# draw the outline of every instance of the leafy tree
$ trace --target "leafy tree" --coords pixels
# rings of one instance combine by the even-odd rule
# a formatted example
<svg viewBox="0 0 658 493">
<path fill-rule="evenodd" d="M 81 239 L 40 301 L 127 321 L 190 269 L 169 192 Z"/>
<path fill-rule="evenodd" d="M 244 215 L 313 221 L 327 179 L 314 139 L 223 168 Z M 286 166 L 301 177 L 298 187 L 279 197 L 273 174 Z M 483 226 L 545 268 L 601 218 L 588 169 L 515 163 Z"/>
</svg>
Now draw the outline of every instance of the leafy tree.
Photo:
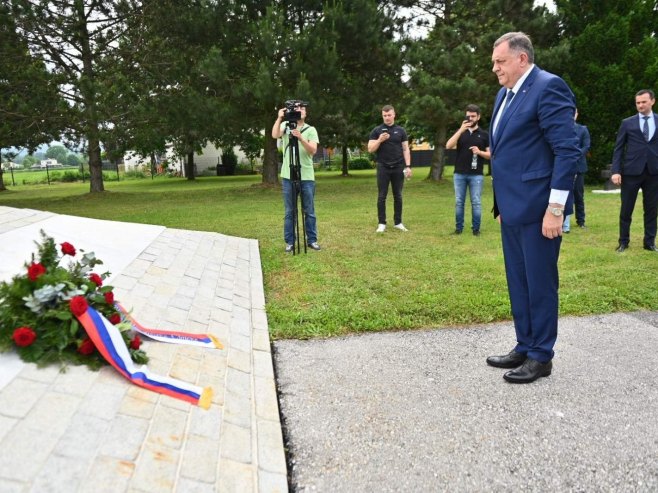
<svg viewBox="0 0 658 493">
<path fill-rule="evenodd" d="M 322 139 L 325 145 L 335 145 L 342 149 L 342 176 L 348 175 L 348 159 L 347 150 L 367 140 L 369 131 L 380 118 L 380 109 L 384 104 L 397 103 L 404 88 L 401 79 L 403 62 L 400 43 L 395 41 L 396 25 L 393 18 L 375 0 L 354 0 L 348 1 L 326 2 L 322 18 L 312 29 L 312 33 L 305 41 L 303 52 L 305 56 L 297 60 L 294 69 L 299 72 L 303 71 L 313 95 L 314 102 L 313 113 L 317 112 L 320 116 L 315 122 L 321 129 Z"/>
<path fill-rule="evenodd" d="M 493 42 L 505 32 L 521 30 L 530 35 L 537 48 L 556 41 L 556 22 L 545 7 L 535 7 L 533 0 L 445 0 L 434 2 L 420 0 L 413 5 L 432 18 L 432 28 L 427 38 L 408 42 L 410 74 L 409 85 L 410 92 L 409 109 L 412 128 L 435 147 L 428 179 L 441 180 L 443 173 L 444 151 L 449 129 L 457 127 L 463 116 L 464 107 L 470 103 L 478 104 L 482 108 L 485 125 L 487 116 L 492 110 L 491 105 L 499 86 L 491 72 L 491 55 Z"/>
<path fill-rule="evenodd" d="M 126 20 L 134 14 L 137 3 L 130 0 L 67 0 L 55 2 L 47 0 L 9 0 L 11 11 L 22 36 L 26 38 L 35 55 L 48 65 L 54 75 L 58 77 L 60 95 L 68 101 L 68 112 L 65 116 L 66 126 L 65 137 L 71 141 L 84 141 L 89 155 L 91 192 L 102 192 L 104 188 L 102 175 L 100 142 L 107 123 L 113 119 L 113 107 L 108 96 L 113 90 L 112 75 L 118 63 L 118 46 L 116 40 L 122 36 L 126 28 Z"/>
<path fill-rule="evenodd" d="M 124 113 L 114 124 L 118 130 L 107 141 L 116 149 L 133 149 L 143 156 L 164 152 L 167 142 L 172 143 L 177 154 L 186 156 L 185 175 L 190 180 L 194 179 L 194 154 L 200 151 L 209 140 L 221 141 L 227 125 L 230 102 L 227 95 L 231 86 L 222 53 L 226 50 L 224 40 L 230 31 L 227 25 L 227 2 L 205 2 L 194 0 L 167 0 L 163 1 L 146 1 L 138 16 L 129 20 L 130 29 L 119 43 L 124 58 L 117 84 L 121 86 L 122 91 L 115 91 L 117 105 L 124 109 Z M 239 30 L 238 24 L 231 27 Z M 139 38 L 133 35 L 139 31 Z"/>
<path fill-rule="evenodd" d="M 654 1 L 644 0 L 556 0 L 557 11 L 561 20 L 564 55 L 558 61 L 566 79 L 576 94 L 580 121 L 588 126 L 592 140 L 591 157 L 589 161 L 589 178 L 596 180 L 600 179 L 600 171 L 610 163 L 617 131 L 622 118 L 634 113 L 634 93 L 643 88 L 657 89 L 658 85 L 658 43 L 655 32 L 658 16 Z"/>
<path fill-rule="evenodd" d="M 81 163 L 81 160 L 79 156 L 73 153 L 69 153 L 66 158 L 65 164 L 69 166 L 72 166 L 79 167 Z"/>
<path fill-rule="evenodd" d="M 23 160 L 21 165 L 25 168 L 29 168 L 34 164 L 39 162 L 38 158 L 32 155 L 27 155 Z"/>
<path fill-rule="evenodd" d="M 67 156 L 68 156 L 69 152 L 64 146 L 59 145 L 55 145 L 49 147 L 46 152 L 46 157 L 49 158 L 56 159 L 60 164 L 65 164 Z"/>
<path fill-rule="evenodd" d="M 50 141 L 57 134 L 61 120 L 59 116 L 64 106 L 58 97 L 52 74 L 47 71 L 43 62 L 32 57 L 29 51 L 27 42 L 18 34 L 16 25 L 8 5 L 2 4 L 0 8 L 0 150 L 15 147 L 36 148 L 39 144 Z M 0 192 L 5 189 L 0 168 Z"/>
</svg>

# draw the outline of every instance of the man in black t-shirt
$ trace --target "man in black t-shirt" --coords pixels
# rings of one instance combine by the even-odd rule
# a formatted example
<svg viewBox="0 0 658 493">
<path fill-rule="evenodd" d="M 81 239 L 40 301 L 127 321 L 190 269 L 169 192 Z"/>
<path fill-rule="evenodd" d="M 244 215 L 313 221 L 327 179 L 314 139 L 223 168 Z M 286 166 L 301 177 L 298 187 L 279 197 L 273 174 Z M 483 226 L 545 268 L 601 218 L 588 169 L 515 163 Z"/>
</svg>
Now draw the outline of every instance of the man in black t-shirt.
<svg viewBox="0 0 658 493">
<path fill-rule="evenodd" d="M 386 201 L 389 185 L 391 185 L 394 199 L 394 227 L 406 233 L 407 229 L 402 222 L 402 191 L 405 177 L 411 177 L 411 158 L 406 131 L 400 126 L 395 124 L 395 110 L 391 105 L 387 105 L 382 108 L 383 124 L 376 127 L 371 132 L 368 143 L 368 152 L 376 154 L 378 194 L 377 208 L 378 214 L 378 222 L 377 233 L 383 233 L 386 228 Z"/>
<path fill-rule="evenodd" d="M 481 194 L 484 180 L 483 171 L 484 160 L 490 160 L 489 134 L 478 126 L 481 114 L 479 106 L 471 104 L 466 107 L 465 118 L 459 129 L 446 143 L 446 149 L 457 149 L 453 181 L 455 193 L 455 217 L 456 225 L 455 234 L 461 234 L 464 226 L 464 209 L 467 187 L 469 188 L 472 211 L 472 231 L 475 236 L 480 235 L 481 213 Z"/>
</svg>

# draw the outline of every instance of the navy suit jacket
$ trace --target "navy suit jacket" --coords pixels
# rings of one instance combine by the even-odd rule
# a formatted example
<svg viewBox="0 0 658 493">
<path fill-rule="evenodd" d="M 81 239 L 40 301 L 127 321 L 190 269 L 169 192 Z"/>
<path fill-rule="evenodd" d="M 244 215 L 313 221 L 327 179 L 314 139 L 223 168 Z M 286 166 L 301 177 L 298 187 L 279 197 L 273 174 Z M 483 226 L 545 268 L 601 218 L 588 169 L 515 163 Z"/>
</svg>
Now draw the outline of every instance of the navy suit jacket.
<svg viewBox="0 0 658 493">
<path fill-rule="evenodd" d="M 504 113 L 491 137 L 491 159 L 495 202 L 494 214 L 500 213 L 504 222 L 509 225 L 521 225 L 542 221 L 547 208 L 551 189 L 572 191 L 576 171 L 576 166 L 580 156 L 573 118 L 576 109 L 574 95 L 562 79 L 535 66 L 530 73 Z M 503 87 L 498 93 L 494 107 L 494 118 L 505 97 L 507 89 Z M 565 215 L 572 212 L 572 193 L 565 207 Z"/>
<path fill-rule="evenodd" d="M 641 175 L 647 165 L 650 175 L 658 175 L 658 117 L 654 112 L 653 117 L 656 124 L 656 130 L 651 140 L 648 143 L 644 138 L 640 125 L 640 120 L 637 114 L 623 120 L 619 129 L 617 136 L 613 154 L 613 158 L 611 170 L 613 174 L 619 174 L 633 176 Z"/>
</svg>

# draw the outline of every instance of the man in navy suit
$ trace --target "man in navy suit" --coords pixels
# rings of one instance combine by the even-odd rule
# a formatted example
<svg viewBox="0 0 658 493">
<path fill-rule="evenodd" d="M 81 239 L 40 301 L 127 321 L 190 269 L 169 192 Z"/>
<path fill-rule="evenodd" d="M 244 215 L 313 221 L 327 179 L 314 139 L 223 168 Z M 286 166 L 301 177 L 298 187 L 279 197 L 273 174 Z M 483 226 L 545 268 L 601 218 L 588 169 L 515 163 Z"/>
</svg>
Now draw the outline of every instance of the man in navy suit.
<svg viewBox="0 0 658 493">
<path fill-rule="evenodd" d="M 513 383 L 528 383 L 551 374 L 558 320 L 558 263 L 564 215 L 572 212 L 571 194 L 579 155 L 573 117 L 576 108 L 573 93 L 562 79 L 535 66 L 533 45 L 525 33 L 513 32 L 502 36 L 495 42 L 492 57 L 493 69 L 502 87 L 495 100 L 491 138 L 491 158 L 494 194 L 494 213 L 501 225 L 501 233 L 509 295 L 516 334 L 517 344 L 509 354 L 487 357 L 490 366 L 512 369 L 504 374 L 504 380 Z"/>
<path fill-rule="evenodd" d="M 644 249 L 656 252 L 658 249 L 655 244 L 657 225 L 658 195 L 658 137 L 656 133 L 657 115 L 651 111 L 656 99 L 652 90 L 644 89 L 636 92 L 635 101 L 638 114 L 623 120 L 618 132 L 613 155 L 611 180 L 613 184 L 621 185 L 620 232 L 617 252 L 621 253 L 628 248 L 630 239 L 630 229 L 633 212 L 639 189 L 643 190 L 644 224 Z"/>
</svg>

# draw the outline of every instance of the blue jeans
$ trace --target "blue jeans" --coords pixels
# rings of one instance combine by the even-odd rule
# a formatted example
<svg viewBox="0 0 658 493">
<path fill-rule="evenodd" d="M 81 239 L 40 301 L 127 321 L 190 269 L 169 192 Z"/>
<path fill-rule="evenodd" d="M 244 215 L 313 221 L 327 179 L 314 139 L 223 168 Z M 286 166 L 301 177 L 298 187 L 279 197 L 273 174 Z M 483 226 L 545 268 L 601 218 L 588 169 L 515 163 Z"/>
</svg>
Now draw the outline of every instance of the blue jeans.
<svg viewBox="0 0 658 493">
<path fill-rule="evenodd" d="M 472 231 L 479 231 L 481 222 L 481 196 L 484 179 L 484 175 L 471 175 L 455 173 L 453 179 L 455 194 L 455 213 L 456 229 L 462 232 L 464 225 L 464 210 L 467 185 L 470 192 L 470 198 L 472 209 Z"/>
<path fill-rule="evenodd" d="M 299 209 L 297 205 L 297 197 L 299 192 L 295 191 L 293 181 L 282 177 L 282 186 L 284 206 L 285 213 L 284 218 L 284 240 L 286 244 L 294 244 L 296 235 L 294 224 L 294 213 L 299 214 Z M 307 244 L 317 242 L 317 235 L 316 218 L 314 208 L 315 181 L 309 180 L 300 180 L 301 199 L 305 221 Z"/>
</svg>

